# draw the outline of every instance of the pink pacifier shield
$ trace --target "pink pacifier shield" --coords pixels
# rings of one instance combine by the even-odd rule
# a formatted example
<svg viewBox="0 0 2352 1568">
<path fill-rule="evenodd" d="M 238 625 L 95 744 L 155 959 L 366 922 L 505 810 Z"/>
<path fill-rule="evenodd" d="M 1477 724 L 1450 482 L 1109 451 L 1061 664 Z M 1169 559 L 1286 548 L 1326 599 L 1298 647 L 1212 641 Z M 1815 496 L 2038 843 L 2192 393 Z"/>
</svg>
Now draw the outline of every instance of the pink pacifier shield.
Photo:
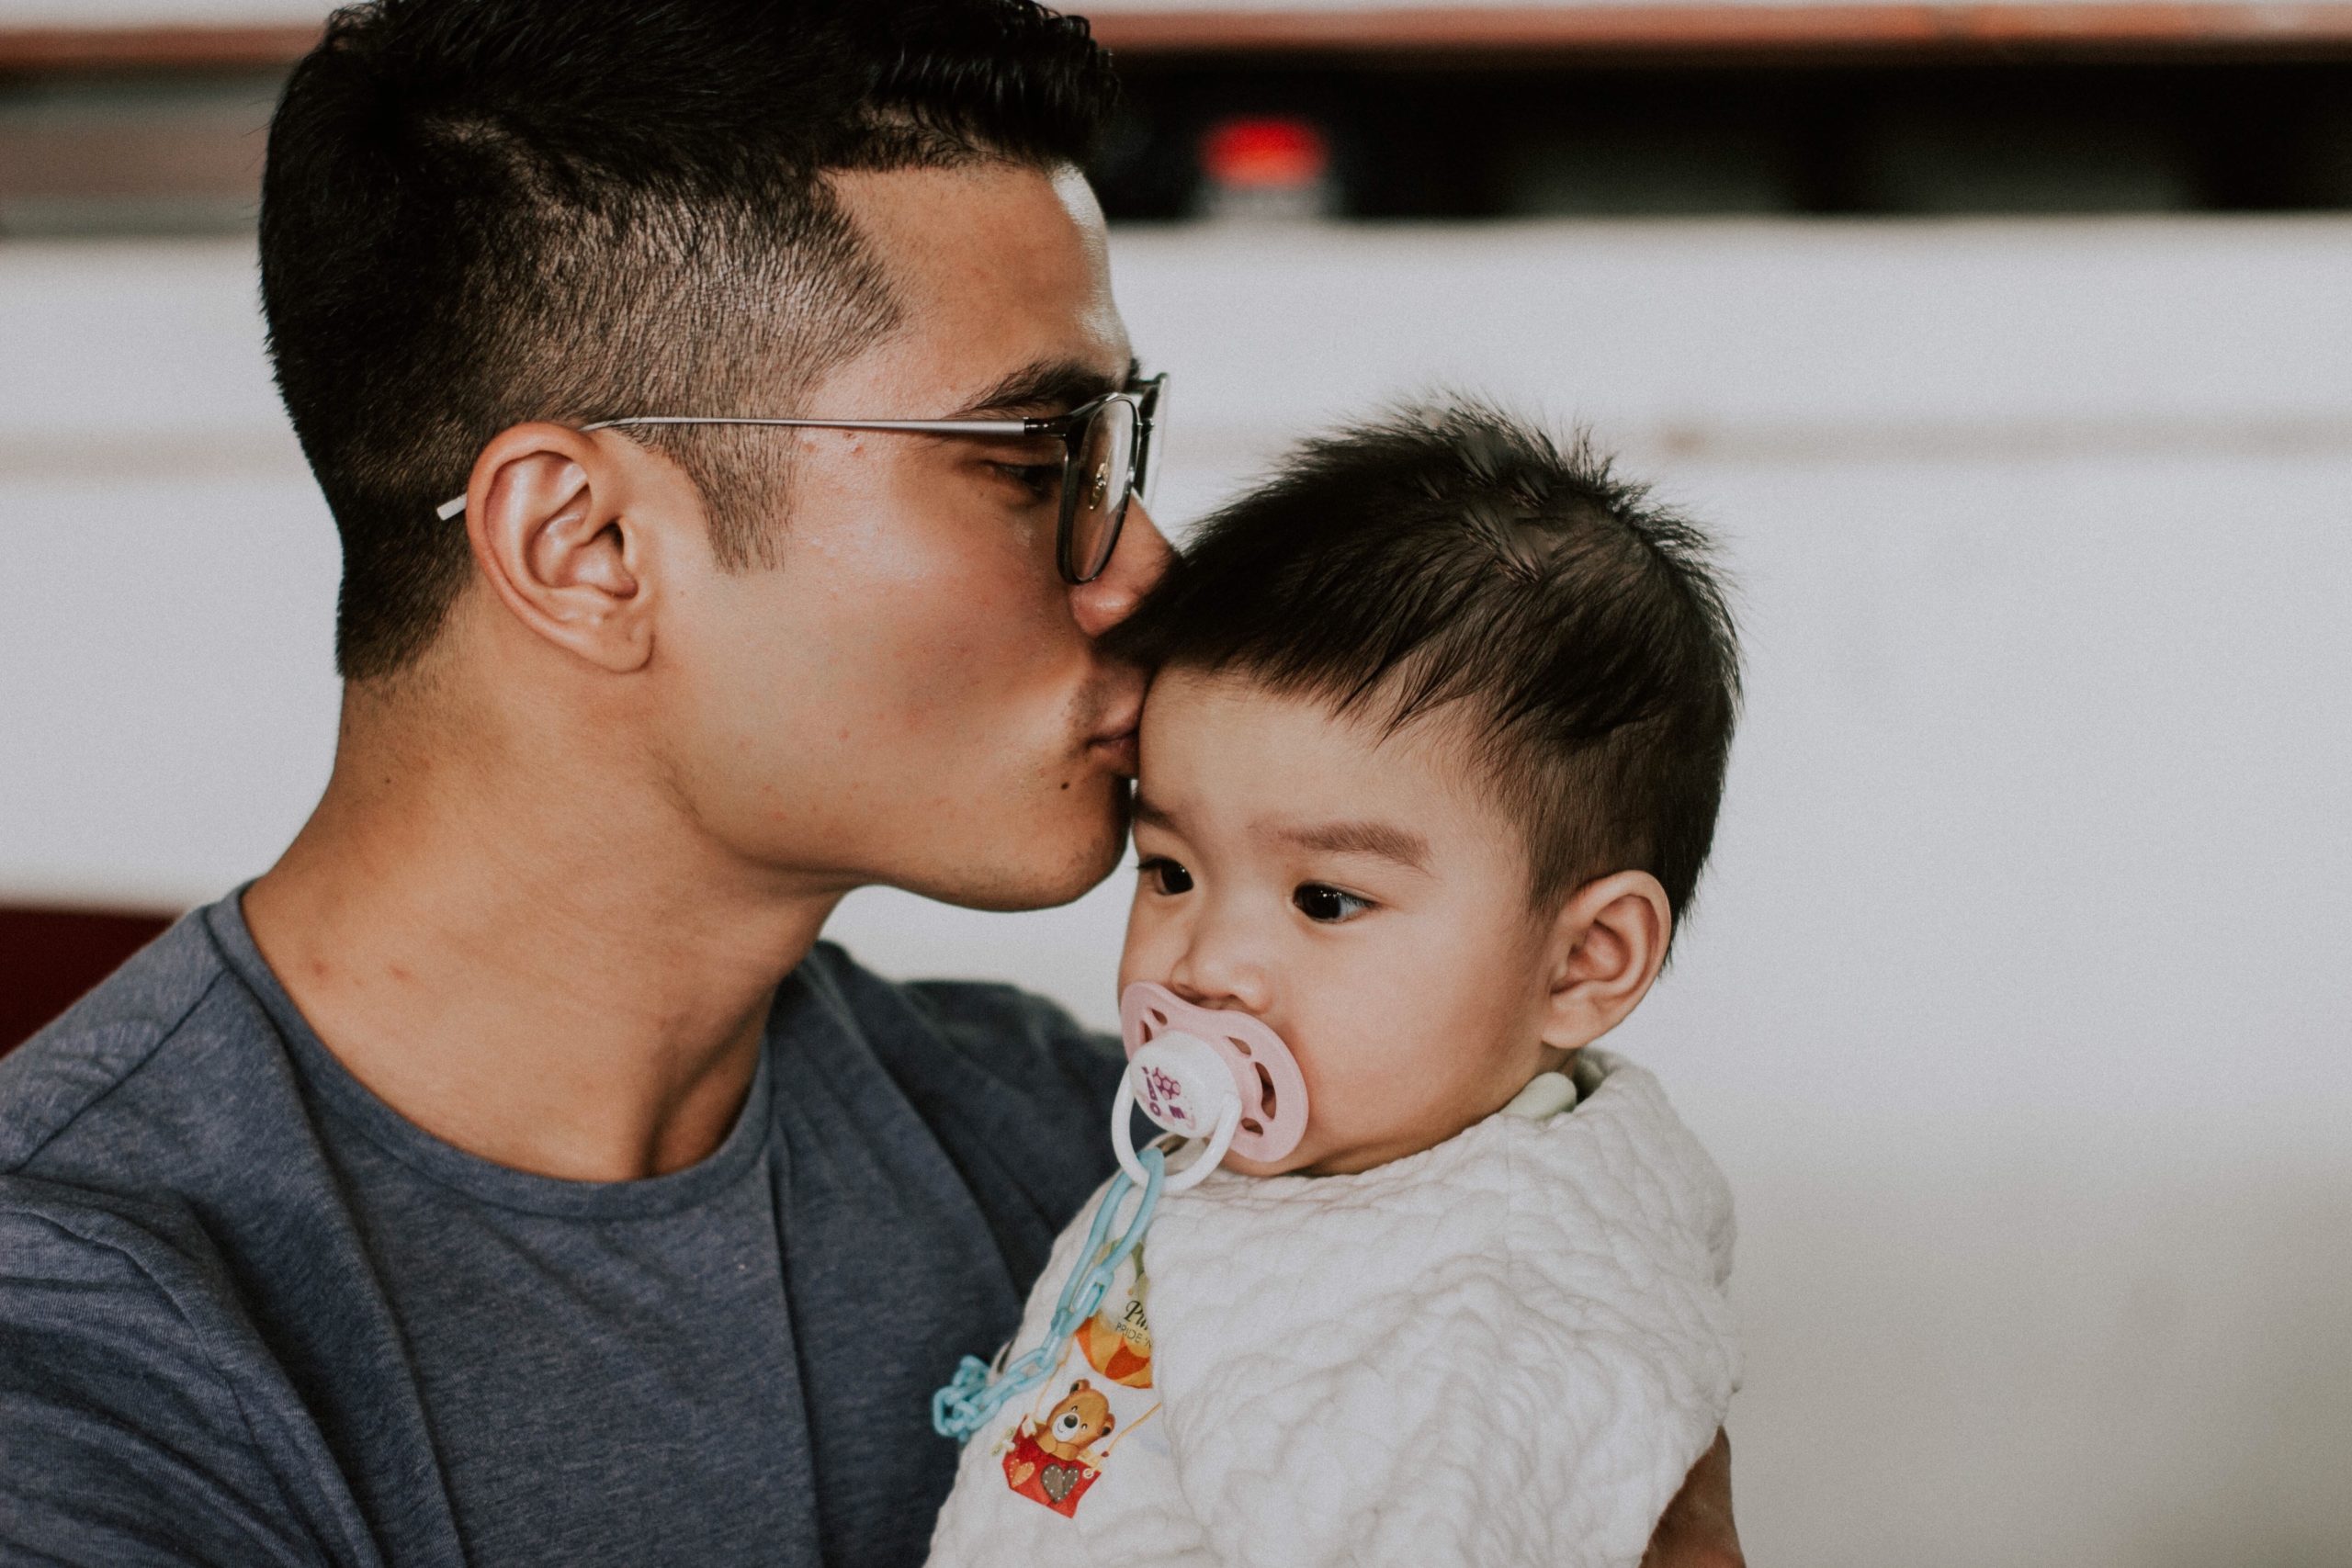
<svg viewBox="0 0 2352 1568">
<path fill-rule="evenodd" d="M 1272 1163 L 1292 1153 L 1307 1125 L 1307 1099 L 1302 1074 L 1288 1047 L 1272 1028 L 1244 1012 L 1200 1007 L 1184 1001 L 1159 984 L 1139 981 L 1127 987 L 1122 997 L 1121 1016 L 1125 1049 L 1131 1058 L 1143 1046 L 1171 1033 L 1193 1036 L 1210 1045 L 1230 1072 L 1243 1110 L 1230 1149 L 1247 1159 Z"/>
</svg>

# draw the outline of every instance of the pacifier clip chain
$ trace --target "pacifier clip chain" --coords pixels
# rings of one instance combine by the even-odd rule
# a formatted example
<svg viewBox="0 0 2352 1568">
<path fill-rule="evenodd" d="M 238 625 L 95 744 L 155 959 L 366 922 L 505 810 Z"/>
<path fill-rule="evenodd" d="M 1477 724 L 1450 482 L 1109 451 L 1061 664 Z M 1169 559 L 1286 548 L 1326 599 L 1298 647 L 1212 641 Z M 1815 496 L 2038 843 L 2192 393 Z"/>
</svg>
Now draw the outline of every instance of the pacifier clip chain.
<svg viewBox="0 0 2352 1568">
<path fill-rule="evenodd" d="M 933 1395 L 932 1420 L 936 1432 L 963 1443 L 979 1430 L 1005 1403 L 1042 1382 L 1057 1363 L 1057 1351 L 1100 1306 L 1122 1264 L 1136 1251 L 1149 1225 L 1164 1184 L 1164 1156 L 1153 1145 L 1135 1156 L 1145 1178 L 1139 1184 L 1123 1169 L 1114 1177 L 1100 1204 L 1076 1269 L 1065 1284 L 1041 1343 L 997 1372 L 978 1357 L 965 1356 L 952 1382 Z M 1115 1214 L 1126 1197 L 1141 1187 L 1134 1213 L 1114 1242 L 1107 1239 Z"/>
<path fill-rule="evenodd" d="M 1049 1376 L 1062 1347 L 1101 1304 L 1118 1269 L 1141 1244 L 1163 1191 L 1181 1192 L 1206 1178 L 1231 1151 L 1254 1161 L 1278 1161 L 1296 1148 L 1307 1122 L 1305 1079 L 1288 1047 L 1271 1027 L 1243 1012 L 1198 1007 L 1154 983 L 1137 982 L 1121 997 L 1122 1037 L 1129 1060 L 1112 1106 L 1110 1134 L 1119 1166 L 1098 1207 L 1077 1268 L 1065 1284 L 1042 1342 L 998 1371 L 976 1357 L 965 1356 L 953 1381 L 933 1395 L 933 1424 L 939 1434 L 965 1442 L 989 1422 L 1005 1403 Z M 1160 1146 L 1133 1149 L 1129 1123 L 1136 1107 L 1161 1128 L 1204 1145 L 1182 1170 L 1170 1177 Z M 1131 1192 L 1141 1194 L 1115 1241 L 1110 1239 L 1114 1221 Z"/>
</svg>

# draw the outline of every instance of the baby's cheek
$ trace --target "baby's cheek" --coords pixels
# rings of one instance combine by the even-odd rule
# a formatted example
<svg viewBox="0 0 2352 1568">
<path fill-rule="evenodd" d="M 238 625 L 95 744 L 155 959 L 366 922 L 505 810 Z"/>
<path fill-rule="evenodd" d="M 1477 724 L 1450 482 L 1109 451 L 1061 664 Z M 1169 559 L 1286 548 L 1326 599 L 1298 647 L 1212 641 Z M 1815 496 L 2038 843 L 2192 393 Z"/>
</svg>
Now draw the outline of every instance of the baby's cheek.
<svg viewBox="0 0 2352 1568">
<path fill-rule="evenodd" d="M 1173 956 L 1163 951 L 1167 946 L 1165 919 L 1160 919 L 1140 886 L 1131 904 L 1118 971 L 1118 988 L 1123 994 L 1126 987 L 1140 980 L 1165 984 Z"/>
<path fill-rule="evenodd" d="M 1449 1008 L 1434 1010 L 1426 996 L 1397 1006 L 1395 1025 L 1365 1064 L 1363 1088 L 1378 1094 L 1376 1103 L 1367 1105 L 1363 1115 L 1384 1134 L 1426 1148 L 1450 1137 L 1491 1111 L 1489 1087 L 1498 1051 L 1494 1022 L 1475 998 L 1454 996 Z"/>
<path fill-rule="evenodd" d="M 1392 1034 L 1385 1038 L 1367 1032 L 1333 1069 L 1322 1075 L 1325 1086 L 1318 1096 L 1316 1077 L 1309 1077 L 1310 1123 L 1335 1142 L 1350 1144 L 1380 1141 L 1414 1123 L 1433 1094 L 1442 1094 L 1443 1088 L 1415 1052 L 1399 1048 L 1403 1043 Z"/>
</svg>

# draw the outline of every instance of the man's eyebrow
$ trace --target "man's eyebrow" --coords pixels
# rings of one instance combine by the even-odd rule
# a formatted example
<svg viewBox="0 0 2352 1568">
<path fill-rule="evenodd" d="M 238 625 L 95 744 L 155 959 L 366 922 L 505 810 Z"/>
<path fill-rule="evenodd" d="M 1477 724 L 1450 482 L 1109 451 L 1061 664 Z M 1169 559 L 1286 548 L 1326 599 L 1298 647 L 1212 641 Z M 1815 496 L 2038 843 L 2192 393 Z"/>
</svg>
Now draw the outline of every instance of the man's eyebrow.
<svg viewBox="0 0 2352 1568">
<path fill-rule="evenodd" d="M 1427 872 L 1430 850 L 1425 838 L 1418 832 L 1393 824 L 1372 820 L 1346 820 L 1306 824 L 1277 823 L 1262 827 L 1261 830 L 1285 841 L 1319 852 L 1364 854 L 1384 858 L 1418 871 Z"/>
<path fill-rule="evenodd" d="M 1141 363 L 1131 356 L 1124 374 L 1106 374 L 1099 365 L 1075 360 L 1035 361 L 1014 370 L 980 393 L 951 418 L 1059 413 L 1103 395 L 1125 389 L 1138 374 Z"/>
</svg>

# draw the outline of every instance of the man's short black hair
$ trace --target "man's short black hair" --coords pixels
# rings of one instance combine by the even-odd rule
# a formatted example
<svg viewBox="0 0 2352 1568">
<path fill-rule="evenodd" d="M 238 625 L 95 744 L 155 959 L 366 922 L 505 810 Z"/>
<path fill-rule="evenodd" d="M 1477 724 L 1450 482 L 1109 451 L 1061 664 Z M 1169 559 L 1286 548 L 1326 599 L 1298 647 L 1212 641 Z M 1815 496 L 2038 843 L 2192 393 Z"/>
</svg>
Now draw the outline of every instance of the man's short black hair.
<svg viewBox="0 0 2352 1568">
<path fill-rule="evenodd" d="M 1543 433 L 1481 404 L 1453 400 L 1307 443 L 1270 482 L 1227 505 L 1201 525 L 1135 616 L 1114 634 L 1127 655 L 1162 667 L 1238 676 L 1398 728 L 1441 711 L 1465 718 L 1482 780 L 1527 833 L 1532 900 L 1544 908 L 1595 876 L 1637 868 L 1657 875 L 1678 916 L 1689 904 L 1712 840 L 1739 699 L 1738 653 L 1724 590 L 1702 532 L 1612 472 L 1581 438 L 1565 451 Z"/>
<path fill-rule="evenodd" d="M 534 417 L 576 422 L 641 412 L 792 413 L 778 401 L 890 328 L 896 319 L 888 283 L 825 185 L 831 171 L 947 165 L 997 157 L 1045 168 L 1088 158 L 1114 103 L 1114 77 L 1084 22 L 1017 0 L 379 0 L 341 10 L 290 78 L 269 132 L 260 231 L 263 295 L 278 384 L 345 546 L 336 656 L 347 678 L 398 671 L 430 642 L 466 575 L 463 525 L 436 519 L 435 505 L 464 488 L 475 455 L 496 431 Z M 769 558 L 782 451 L 773 437 L 708 428 L 643 435 L 679 460 L 705 494 L 720 558 L 737 569 Z"/>
</svg>

